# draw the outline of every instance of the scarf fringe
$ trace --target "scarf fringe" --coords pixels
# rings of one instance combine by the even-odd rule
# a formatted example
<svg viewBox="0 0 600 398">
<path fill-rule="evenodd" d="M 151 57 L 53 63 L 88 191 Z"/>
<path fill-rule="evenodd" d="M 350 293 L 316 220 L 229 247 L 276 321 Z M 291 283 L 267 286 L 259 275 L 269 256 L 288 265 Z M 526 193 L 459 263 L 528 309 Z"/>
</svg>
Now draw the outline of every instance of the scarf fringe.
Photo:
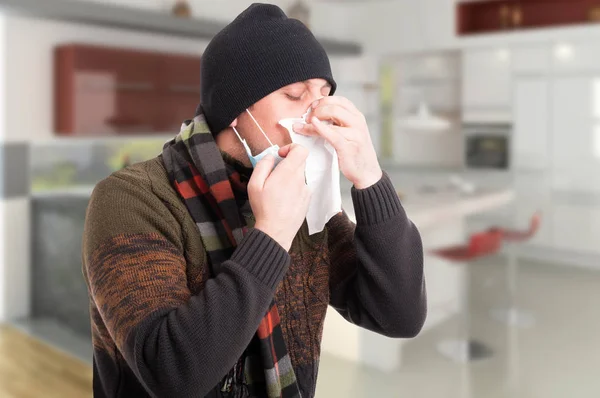
<svg viewBox="0 0 600 398">
<path fill-rule="evenodd" d="M 245 380 L 244 367 L 246 355 L 244 354 L 236 363 L 225 377 L 220 384 L 220 389 L 222 393 L 226 393 L 230 398 L 244 398 L 249 397 L 249 393 L 248 386 Z"/>
</svg>

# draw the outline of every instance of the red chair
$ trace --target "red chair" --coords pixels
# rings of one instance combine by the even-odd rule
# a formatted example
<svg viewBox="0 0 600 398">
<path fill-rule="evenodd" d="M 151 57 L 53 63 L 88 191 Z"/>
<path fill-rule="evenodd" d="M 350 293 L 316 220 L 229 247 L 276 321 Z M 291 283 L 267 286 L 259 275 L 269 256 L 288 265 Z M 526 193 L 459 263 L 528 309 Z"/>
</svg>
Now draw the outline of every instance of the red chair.
<svg viewBox="0 0 600 398">
<path fill-rule="evenodd" d="M 491 311 L 492 317 L 499 321 L 513 326 L 526 328 L 534 325 L 535 319 L 532 314 L 517 307 L 517 291 L 518 265 L 516 247 L 518 244 L 523 243 L 533 238 L 538 231 L 541 223 L 541 212 L 536 212 L 531 219 L 528 229 L 524 230 L 511 230 L 503 229 L 496 227 L 491 230 L 502 230 L 504 235 L 504 240 L 509 243 L 507 272 L 508 298 L 509 303 L 506 308 L 495 309 Z"/>
<path fill-rule="evenodd" d="M 470 238 L 468 245 L 458 245 L 434 250 L 430 251 L 435 255 L 449 261 L 458 262 L 473 261 L 482 257 L 497 253 L 501 249 L 504 231 L 492 229 L 484 232 L 473 234 Z"/>
<path fill-rule="evenodd" d="M 469 287 L 469 271 L 467 268 L 463 274 L 464 278 L 463 281 L 464 285 L 461 290 L 462 296 L 460 305 L 462 318 L 460 335 L 458 339 L 449 339 L 441 341 L 437 347 L 440 353 L 456 362 L 465 363 L 478 360 L 486 359 L 492 356 L 493 352 L 489 347 L 482 343 L 471 339 L 469 331 L 470 326 Z M 431 253 L 448 261 L 468 266 L 472 262 L 495 254 L 500 251 L 504 237 L 504 232 L 501 230 L 492 230 L 474 234 L 470 238 L 468 244 L 432 250 Z"/>
</svg>

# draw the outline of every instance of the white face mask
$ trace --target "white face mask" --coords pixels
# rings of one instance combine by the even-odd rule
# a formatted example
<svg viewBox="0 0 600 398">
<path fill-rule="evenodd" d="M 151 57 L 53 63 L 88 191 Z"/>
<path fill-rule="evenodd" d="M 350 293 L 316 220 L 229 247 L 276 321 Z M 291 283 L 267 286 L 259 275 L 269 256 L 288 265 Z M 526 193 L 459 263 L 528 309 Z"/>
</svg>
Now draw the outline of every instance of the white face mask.
<svg viewBox="0 0 600 398">
<path fill-rule="evenodd" d="M 339 165 L 336 151 L 325 139 L 320 137 L 304 136 L 294 132 L 292 127 L 295 123 L 308 124 L 306 120 L 311 109 L 299 118 L 290 118 L 279 121 L 280 125 L 287 129 L 293 142 L 306 147 L 309 151 L 305 172 L 307 185 L 312 189 L 312 197 L 306 217 L 310 235 L 321 232 L 332 217 L 341 211 L 341 194 Z M 324 124 L 332 124 L 324 120 Z"/>
<path fill-rule="evenodd" d="M 258 162 L 266 156 L 270 154 L 275 158 L 275 162 L 274 167 L 278 165 L 281 160 L 284 160 L 278 154 L 279 150 L 279 146 L 272 143 L 266 134 L 253 116 L 247 108 L 246 111 L 250 116 L 259 129 L 262 133 L 270 145 L 269 147 L 259 154 L 253 157 L 251 150 L 248 145 L 246 141 L 240 135 L 235 127 L 232 128 L 244 146 L 253 168 L 255 167 Z"/>
</svg>

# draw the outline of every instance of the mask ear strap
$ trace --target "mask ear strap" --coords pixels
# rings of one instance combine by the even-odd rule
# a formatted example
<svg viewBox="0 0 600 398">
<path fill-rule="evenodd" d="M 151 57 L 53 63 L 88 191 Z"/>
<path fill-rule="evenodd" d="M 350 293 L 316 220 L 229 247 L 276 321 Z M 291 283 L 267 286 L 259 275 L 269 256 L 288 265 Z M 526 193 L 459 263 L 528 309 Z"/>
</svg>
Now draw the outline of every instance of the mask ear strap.
<svg viewBox="0 0 600 398">
<path fill-rule="evenodd" d="M 248 146 L 245 140 L 243 139 L 242 138 L 236 128 L 232 126 L 233 129 L 235 133 L 241 142 L 244 146 L 246 150 L 250 153 L 250 156 L 252 156 L 252 152 Z"/>
<path fill-rule="evenodd" d="M 244 141 L 235 127 L 232 127 L 235 133 L 239 139 L 239 140 L 243 142 Z"/>
<path fill-rule="evenodd" d="M 269 142 L 270 146 L 273 146 L 272 142 L 270 140 L 266 134 L 253 116 L 247 108 L 246 111 L 250 116 L 259 129 L 267 140 Z"/>
</svg>

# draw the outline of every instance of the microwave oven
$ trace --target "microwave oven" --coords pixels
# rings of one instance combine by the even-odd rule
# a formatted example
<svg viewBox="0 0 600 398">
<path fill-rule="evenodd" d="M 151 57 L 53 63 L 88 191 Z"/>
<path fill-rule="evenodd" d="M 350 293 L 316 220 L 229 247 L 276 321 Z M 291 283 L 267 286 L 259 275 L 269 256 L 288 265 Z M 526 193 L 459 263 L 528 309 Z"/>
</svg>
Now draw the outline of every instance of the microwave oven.
<svg viewBox="0 0 600 398">
<path fill-rule="evenodd" d="M 483 169 L 506 170 L 510 169 L 510 147 L 511 125 L 470 125 L 464 127 L 465 147 L 465 164 L 467 168 L 476 169 Z"/>
</svg>

